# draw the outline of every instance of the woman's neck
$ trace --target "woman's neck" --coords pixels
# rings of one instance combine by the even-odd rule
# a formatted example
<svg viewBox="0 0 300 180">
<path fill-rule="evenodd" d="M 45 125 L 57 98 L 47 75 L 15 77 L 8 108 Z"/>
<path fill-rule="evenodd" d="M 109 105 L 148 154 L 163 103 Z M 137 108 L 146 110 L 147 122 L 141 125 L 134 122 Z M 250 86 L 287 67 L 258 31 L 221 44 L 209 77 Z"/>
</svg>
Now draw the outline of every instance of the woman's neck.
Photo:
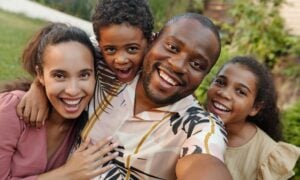
<svg viewBox="0 0 300 180">
<path fill-rule="evenodd" d="M 247 122 L 242 124 L 240 124 L 234 123 L 236 124 L 231 124 L 225 125 L 226 130 L 228 134 L 228 146 L 231 147 L 238 147 L 243 145 L 250 141 L 255 134 L 256 134 L 257 130 L 256 126 L 254 124 Z"/>
</svg>

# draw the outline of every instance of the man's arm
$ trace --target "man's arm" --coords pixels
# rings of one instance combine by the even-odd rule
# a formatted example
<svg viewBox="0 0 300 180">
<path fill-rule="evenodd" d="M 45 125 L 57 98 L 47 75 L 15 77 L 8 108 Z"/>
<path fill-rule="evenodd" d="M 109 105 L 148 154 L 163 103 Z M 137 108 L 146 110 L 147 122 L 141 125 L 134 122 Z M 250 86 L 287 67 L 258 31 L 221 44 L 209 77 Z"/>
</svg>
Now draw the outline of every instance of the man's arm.
<svg viewBox="0 0 300 180">
<path fill-rule="evenodd" d="M 227 168 L 223 162 L 217 158 L 211 155 L 207 154 L 191 154 L 193 155 L 188 155 L 183 157 L 179 159 L 176 165 L 176 175 L 178 180 L 221 180 L 219 179 L 226 180 L 232 180 L 232 178 Z"/>
</svg>

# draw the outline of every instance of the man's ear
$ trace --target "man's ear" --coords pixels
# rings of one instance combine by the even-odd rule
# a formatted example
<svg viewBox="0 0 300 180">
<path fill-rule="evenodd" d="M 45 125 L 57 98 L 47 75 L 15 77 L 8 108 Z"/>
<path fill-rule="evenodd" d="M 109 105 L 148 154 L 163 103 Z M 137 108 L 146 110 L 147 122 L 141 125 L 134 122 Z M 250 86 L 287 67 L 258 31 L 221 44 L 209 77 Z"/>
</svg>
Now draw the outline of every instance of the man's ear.
<svg viewBox="0 0 300 180">
<path fill-rule="evenodd" d="M 264 104 L 264 102 L 258 102 L 260 103 L 255 103 L 252 108 L 252 109 L 249 114 L 249 116 L 254 116 L 263 108 Z"/>
<path fill-rule="evenodd" d="M 43 74 L 42 69 L 37 66 L 36 65 L 35 69 L 37 76 L 37 78 L 41 85 L 42 83 L 43 87 L 45 83 L 44 81 L 44 77 Z"/>
</svg>

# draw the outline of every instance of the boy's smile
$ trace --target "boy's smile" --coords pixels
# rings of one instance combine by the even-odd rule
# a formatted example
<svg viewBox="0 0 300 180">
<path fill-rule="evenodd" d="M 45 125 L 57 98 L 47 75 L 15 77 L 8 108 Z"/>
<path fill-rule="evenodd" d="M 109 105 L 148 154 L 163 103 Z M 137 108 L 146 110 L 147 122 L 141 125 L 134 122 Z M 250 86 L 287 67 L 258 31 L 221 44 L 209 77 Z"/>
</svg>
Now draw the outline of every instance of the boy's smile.
<svg viewBox="0 0 300 180">
<path fill-rule="evenodd" d="M 130 82 L 136 75 L 140 68 L 141 64 L 143 60 L 147 45 L 147 41 L 142 32 L 138 27 L 131 26 L 126 23 L 116 25 L 116 24 L 106 26 L 101 28 L 99 32 L 101 38 L 99 42 L 99 46 L 106 62 L 111 69 L 116 75 L 119 80 L 123 82 Z"/>
</svg>

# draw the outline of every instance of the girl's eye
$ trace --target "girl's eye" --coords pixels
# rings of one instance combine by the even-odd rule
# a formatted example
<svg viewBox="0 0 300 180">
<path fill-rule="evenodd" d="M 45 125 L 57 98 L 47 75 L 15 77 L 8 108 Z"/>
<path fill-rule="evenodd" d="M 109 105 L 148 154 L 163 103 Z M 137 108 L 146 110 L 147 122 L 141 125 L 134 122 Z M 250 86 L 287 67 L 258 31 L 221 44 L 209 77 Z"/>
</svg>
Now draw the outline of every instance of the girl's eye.
<svg viewBox="0 0 300 180">
<path fill-rule="evenodd" d="M 207 67 L 206 63 L 203 61 L 199 59 L 194 59 L 196 60 L 192 60 L 190 63 L 191 67 L 198 71 L 205 71 Z"/>
<path fill-rule="evenodd" d="M 133 47 L 128 47 L 127 49 L 128 53 L 131 53 L 132 54 L 137 52 L 138 51 L 138 47 L 132 46 Z"/>
<path fill-rule="evenodd" d="M 236 90 L 237 94 L 244 96 L 248 95 L 247 94 L 245 91 L 239 88 L 239 89 Z"/>
<path fill-rule="evenodd" d="M 170 52 L 174 53 L 178 53 L 179 51 L 179 49 L 176 45 L 171 43 L 167 43 L 167 48 Z"/>
</svg>

